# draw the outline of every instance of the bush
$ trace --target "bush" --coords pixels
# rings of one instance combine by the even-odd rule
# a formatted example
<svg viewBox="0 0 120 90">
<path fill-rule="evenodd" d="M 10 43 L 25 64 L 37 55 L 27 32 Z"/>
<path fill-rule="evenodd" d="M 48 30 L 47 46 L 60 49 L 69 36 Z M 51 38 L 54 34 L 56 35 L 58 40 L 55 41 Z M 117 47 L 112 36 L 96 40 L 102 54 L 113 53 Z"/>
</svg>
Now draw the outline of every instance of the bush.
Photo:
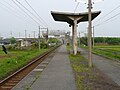
<svg viewBox="0 0 120 90">
<path fill-rule="evenodd" d="M 44 49 L 48 48 L 48 44 L 46 43 L 41 43 L 40 46 L 43 50 Z"/>
<path fill-rule="evenodd" d="M 13 45 L 9 45 L 8 47 L 7 45 L 7 50 L 15 50 L 15 46 Z"/>
<path fill-rule="evenodd" d="M 48 44 L 43 42 L 41 44 L 40 42 L 40 47 L 41 49 L 45 49 L 48 48 Z M 32 48 L 38 48 L 39 46 L 39 44 L 37 43 L 33 43 L 32 46 Z"/>
</svg>

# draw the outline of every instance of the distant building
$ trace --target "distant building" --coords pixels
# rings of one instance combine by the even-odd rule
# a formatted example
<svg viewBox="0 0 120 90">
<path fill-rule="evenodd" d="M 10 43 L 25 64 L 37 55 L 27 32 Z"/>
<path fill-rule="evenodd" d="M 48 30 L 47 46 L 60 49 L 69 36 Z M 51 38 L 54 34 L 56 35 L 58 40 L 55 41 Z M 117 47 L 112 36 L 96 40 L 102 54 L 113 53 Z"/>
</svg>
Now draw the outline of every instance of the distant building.
<svg viewBox="0 0 120 90">
<path fill-rule="evenodd" d="M 28 39 L 23 38 L 22 39 L 18 39 L 16 40 L 17 42 L 17 46 L 22 47 L 26 47 L 31 46 L 34 41 L 34 39 L 32 38 L 26 38 Z"/>
<path fill-rule="evenodd" d="M 0 39 L 0 45 L 6 45 L 10 44 L 10 39 Z"/>
</svg>

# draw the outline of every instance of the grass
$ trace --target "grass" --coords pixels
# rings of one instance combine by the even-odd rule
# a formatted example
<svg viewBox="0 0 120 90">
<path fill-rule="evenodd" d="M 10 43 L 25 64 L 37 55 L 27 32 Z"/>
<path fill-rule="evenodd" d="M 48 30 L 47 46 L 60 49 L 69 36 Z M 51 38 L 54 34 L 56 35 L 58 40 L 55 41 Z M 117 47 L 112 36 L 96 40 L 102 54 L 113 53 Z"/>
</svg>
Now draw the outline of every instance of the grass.
<svg viewBox="0 0 120 90">
<path fill-rule="evenodd" d="M 37 56 L 48 50 L 49 49 L 42 49 L 39 51 L 35 49 L 34 50 L 20 51 L 15 51 L 9 52 L 8 56 L 6 57 L 8 58 L 4 58 L 0 60 L 0 79 L 2 79 L 10 74 L 20 68 L 27 64 L 31 59 L 32 61 L 32 58 Z M 0 55 L 4 55 L 2 54 L 4 53 L 0 54 Z"/>
<path fill-rule="evenodd" d="M 120 60 L 120 46 L 118 45 L 105 45 L 101 46 L 97 45 L 99 46 L 94 46 L 94 48 L 92 49 L 95 54 L 96 52 L 96 54 L 104 56 L 112 59 L 119 60 Z M 81 46 L 81 48 L 88 49 L 88 47 L 85 47 Z"/>
<path fill-rule="evenodd" d="M 84 57 L 79 54 L 75 55 L 70 54 L 69 56 L 71 64 L 72 67 L 75 75 L 75 77 L 77 88 L 79 90 L 91 90 L 91 85 L 93 85 L 94 81 L 95 79 L 96 81 L 96 75 L 97 74 L 93 73 L 93 68 L 89 68 L 88 66 L 88 62 L 87 61 Z M 71 47 L 69 46 L 67 46 L 67 49 L 68 53 Z"/>
<path fill-rule="evenodd" d="M 73 68 L 75 74 L 77 89 L 80 90 L 91 90 L 91 85 L 93 85 L 95 80 L 96 80 L 96 73 L 93 72 L 94 67 L 90 68 L 88 66 L 87 60 L 82 56 L 79 54 L 75 55 L 71 55 L 69 56 L 71 64 Z"/>
<path fill-rule="evenodd" d="M 120 46 L 95 46 L 93 50 L 93 52 L 96 52 L 94 53 L 99 54 L 110 58 L 120 60 Z"/>
<path fill-rule="evenodd" d="M 111 89 L 114 90 L 118 90 L 115 88 L 120 88 L 118 87 L 114 88 L 113 85 L 114 87 L 113 81 L 108 78 L 106 77 L 108 76 L 103 75 L 105 74 L 98 70 L 95 66 L 94 66 L 90 68 L 88 67 L 88 63 L 86 59 L 82 56 L 80 54 L 74 55 L 69 54 L 71 55 L 69 55 L 70 59 L 71 65 L 73 69 L 75 77 L 76 82 L 77 90 L 103 90 L 103 89 L 105 90 L 113 88 Z M 116 46 L 112 46 L 106 47 L 108 46 L 103 47 L 103 46 L 100 48 L 109 49 L 113 49 L 110 51 L 115 50 L 119 51 L 120 50 L 119 46 L 115 47 Z M 70 49 L 70 48 L 71 47 L 67 47 L 68 53 Z M 97 47 L 95 47 L 99 49 L 100 47 L 101 46 Z M 115 48 L 119 48 L 119 50 L 117 49 Z M 103 51 L 102 49 L 101 51 Z"/>
</svg>

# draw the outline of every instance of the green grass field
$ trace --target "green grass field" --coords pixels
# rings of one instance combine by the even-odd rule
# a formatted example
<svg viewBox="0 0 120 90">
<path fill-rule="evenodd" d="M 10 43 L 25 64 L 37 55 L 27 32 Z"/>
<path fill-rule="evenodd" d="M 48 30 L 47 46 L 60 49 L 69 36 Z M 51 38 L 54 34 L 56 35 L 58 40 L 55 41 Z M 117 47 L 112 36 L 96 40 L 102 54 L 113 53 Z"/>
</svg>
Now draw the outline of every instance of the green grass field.
<svg viewBox="0 0 120 90">
<path fill-rule="evenodd" d="M 0 48 L 0 80 L 7 76 L 16 70 L 22 67 L 27 64 L 31 59 L 32 61 L 32 58 L 37 56 L 48 50 L 49 49 L 41 49 L 40 51 L 36 49 L 29 50 L 19 51 L 8 51 L 8 54 L 4 54 L 4 53 Z"/>
<path fill-rule="evenodd" d="M 96 54 L 100 54 L 114 59 L 120 60 L 120 46 L 115 46 L 117 45 L 113 46 L 95 46 L 93 50 Z"/>
</svg>

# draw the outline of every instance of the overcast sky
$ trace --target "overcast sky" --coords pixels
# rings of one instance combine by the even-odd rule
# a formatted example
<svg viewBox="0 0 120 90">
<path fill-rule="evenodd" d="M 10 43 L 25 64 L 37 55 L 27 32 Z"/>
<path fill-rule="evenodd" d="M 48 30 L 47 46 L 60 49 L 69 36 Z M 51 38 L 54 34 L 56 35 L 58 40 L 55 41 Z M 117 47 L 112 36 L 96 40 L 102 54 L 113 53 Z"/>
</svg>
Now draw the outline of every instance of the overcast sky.
<svg viewBox="0 0 120 90">
<path fill-rule="evenodd" d="M 58 22 L 54 21 L 52 17 L 50 12 L 53 11 L 61 11 L 74 12 L 75 8 L 76 8 L 77 2 L 74 1 L 76 0 L 27 0 L 28 2 L 32 7 L 38 13 L 40 17 L 40 19 L 37 18 L 39 18 L 31 8 L 29 6 L 25 1 L 26 0 L 0 0 L 0 36 L 5 37 L 11 37 L 11 35 L 15 37 L 19 37 L 19 33 L 22 38 L 25 34 L 24 35 L 26 29 L 27 33 L 27 37 L 28 36 L 30 35 L 32 38 L 34 34 L 33 32 L 36 31 L 36 37 L 38 32 L 38 28 L 39 24 L 41 27 L 48 27 L 50 31 L 51 30 L 60 30 L 71 31 L 71 29 L 67 23 L 63 22 Z M 97 11 L 101 10 L 103 12 L 94 20 L 93 21 L 93 25 L 95 25 L 95 36 L 120 36 L 120 13 L 120 0 L 104 0 L 104 1 L 93 4 L 93 8 L 92 11 Z M 87 12 L 87 4 L 79 3 L 79 5 L 77 8 L 76 12 Z M 83 22 L 85 23 L 80 23 L 78 26 L 78 32 L 83 32 L 87 31 L 87 22 Z M 26 8 L 31 12 L 30 14 L 25 8 Z M 20 5 L 22 5 L 26 7 L 24 8 Z M 19 8 L 20 7 L 22 8 L 22 10 Z M 16 6 L 16 5 L 16 4 L 20 6 Z M 107 13 L 111 12 L 110 14 Z M 112 19 L 108 19 L 111 18 L 112 16 Z M 115 9 L 114 10 L 114 11 L 111 10 Z M 27 14 L 24 13 L 27 12 Z M 28 13 L 29 15 L 29 16 L 27 15 Z M 117 16 L 114 15 L 118 14 L 117 15 Z M 36 17 L 34 16 L 36 15 Z M 32 16 L 32 20 L 31 18 Z M 42 17 L 42 21 L 41 19 Z M 19 2 L 21 3 L 18 3 Z M 35 15 L 32 15 L 33 14 Z M 107 14 L 107 17 L 106 15 Z"/>
</svg>

